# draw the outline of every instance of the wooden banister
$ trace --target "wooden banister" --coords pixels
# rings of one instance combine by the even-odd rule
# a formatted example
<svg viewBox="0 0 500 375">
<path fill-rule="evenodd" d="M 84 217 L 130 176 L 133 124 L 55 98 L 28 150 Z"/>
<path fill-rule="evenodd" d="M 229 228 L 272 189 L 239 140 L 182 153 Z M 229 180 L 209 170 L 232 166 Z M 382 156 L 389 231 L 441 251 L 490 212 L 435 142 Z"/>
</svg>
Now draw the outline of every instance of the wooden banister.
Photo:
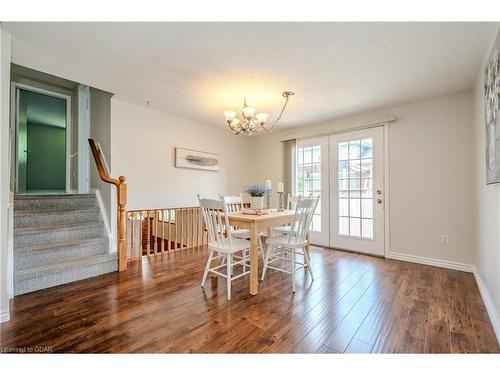
<svg viewBox="0 0 500 375">
<path fill-rule="evenodd" d="M 127 254 L 126 231 L 126 222 L 127 186 L 125 182 L 125 177 L 121 175 L 118 179 L 114 179 L 107 175 L 104 169 L 100 151 L 97 147 L 93 139 L 88 139 L 92 154 L 101 180 L 107 183 L 115 185 L 117 190 L 117 240 L 118 262 L 118 268 L 119 272 L 127 270 L 127 262 L 128 258 Z"/>
</svg>

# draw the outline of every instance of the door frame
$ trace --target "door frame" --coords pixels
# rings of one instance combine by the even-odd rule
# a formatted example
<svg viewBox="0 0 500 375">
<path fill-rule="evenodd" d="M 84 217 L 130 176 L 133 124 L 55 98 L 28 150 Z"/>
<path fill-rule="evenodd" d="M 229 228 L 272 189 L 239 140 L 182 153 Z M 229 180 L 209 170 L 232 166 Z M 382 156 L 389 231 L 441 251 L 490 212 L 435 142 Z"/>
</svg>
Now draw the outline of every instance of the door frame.
<svg viewBox="0 0 500 375">
<path fill-rule="evenodd" d="M 19 101 L 17 90 L 20 89 L 58 98 L 66 100 L 66 179 L 65 193 L 71 192 L 71 151 L 72 137 L 71 96 L 21 83 L 12 81 L 11 84 L 11 100 L 13 112 L 12 118 L 14 122 L 15 136 L 14 145 L 15 143 L 15 191 L 17 195 L 19 191 L 19 182 L 18 157 L 19 125 L 18 121 Z M 42 194 L 46 193 L 50 195 L 50 191 L 45 191 L 40 193 Z M 29 192 L 23 192 L 20 194 L 29 194 Z"/>
</svg>

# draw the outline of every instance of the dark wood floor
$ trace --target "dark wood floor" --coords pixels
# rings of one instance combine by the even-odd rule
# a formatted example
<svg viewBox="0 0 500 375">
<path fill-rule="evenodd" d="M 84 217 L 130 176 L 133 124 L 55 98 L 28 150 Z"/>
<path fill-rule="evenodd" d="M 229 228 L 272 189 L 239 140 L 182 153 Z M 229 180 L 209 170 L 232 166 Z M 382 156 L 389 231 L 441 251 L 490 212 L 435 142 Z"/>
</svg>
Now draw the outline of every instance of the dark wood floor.
<svg viewBox="0 0 500 375">
<path fill-rule="evenodd" d="M 290 276 L 273 271 L 260 286 L 260 295 L 251 297 L 248 292 L 248 278 L 234 281 L 232 301 L 227 301 L 225 283 L 220 281 L 218 287 L 208 284 L 204 290 L 199 285 L 207 254 L 205 249 L 185 250 L 131 264 L 130 270 L 122 274 L 114 273 L 17 297 L 12 302 L 11 321 L 1 325 L 1 348 L 4 352 L 36 347 L 46 351 L 63 352 L 302 352 L 335 353 L 396 352 L 404 353 L 499 352 L 499 347 L 472 274 L 314 247 L 312 260 L 316 278 L 313 283 L 305 273 L 300 272 L 296 294 L 292 293 Z"/>
</svg>

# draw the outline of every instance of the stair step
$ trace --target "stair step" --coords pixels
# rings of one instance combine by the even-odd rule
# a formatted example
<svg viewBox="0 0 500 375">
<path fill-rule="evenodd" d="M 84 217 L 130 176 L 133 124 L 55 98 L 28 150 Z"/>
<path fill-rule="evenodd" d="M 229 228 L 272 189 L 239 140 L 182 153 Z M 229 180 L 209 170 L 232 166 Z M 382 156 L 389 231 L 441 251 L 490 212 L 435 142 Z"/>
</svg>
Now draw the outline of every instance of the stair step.
<svg viewBox="0 0 500 375">
<path fill-rule="evenodd" d="M 97 207 L 85 207 L 87 208 L 71 209 L 64 209 L 28 210 L 16 210 L 14 213 L 14 228 L 39 227 L 69 223 L 77 223 L 101 221 L 102 220 L 99 208 Z"/>
<path fill-rule="evenodd" d="M 115 271 L 117 270 L 117 253 L 96 255 L 76 259 L 72 261 L 56 263 L 18 270 L 14 272 L 14 294 L 17 295 L 28 293 L 33 291 L 67 283 Z"/>
<path fill-rule="evenodd" d="M 35 245 L 51 244 L 60 242 L 86 239 L 96 237 L 102 237 L 106 236 L 106 231 L 102 222 L 85 222 L 83 223 L 63 224 L 43 226 L 38 227 L 16 228 L 14 230 L 14 249 L 23 248 Z"/>
<path fill-rule="evenodd" d="M 18 248 L 14 250 L 14 270 L 19 270 L 49 264 L 60 262 L 66 262 L 94 255 L 107 254 L 109 247 L 109 239 L 106 237 L 97 237 L 87 239 L 72 241 L 67 241 L 49 244 L 36 245 L 22 248 Z"/>
<path fill-rule="evenodd" d="M 55 209 L 74 209 L 88 207 L 96 207 L 96 198 L 94 194 L 67 194 L 53 195 L 47 194 L 49 195 L 16 195 L 14 198 L 14 210 Z"/>
</svg>

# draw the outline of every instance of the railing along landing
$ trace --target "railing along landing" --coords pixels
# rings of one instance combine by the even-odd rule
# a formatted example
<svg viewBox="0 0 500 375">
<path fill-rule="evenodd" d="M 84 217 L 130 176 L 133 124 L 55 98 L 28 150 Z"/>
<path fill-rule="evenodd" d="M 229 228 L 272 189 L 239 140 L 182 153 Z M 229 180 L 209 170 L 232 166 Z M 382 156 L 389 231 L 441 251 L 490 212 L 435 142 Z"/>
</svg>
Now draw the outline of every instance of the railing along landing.
<svg viewBox="0 0 500 375">
<path fill-rule="evenodd" d="M 181 207 L 179 208 L 170 208 L 139 210 L 135 210 L 127 211 L 127 240 L 128 260 L 134 260 L 139 259 L 143 256 L 149 256 L 162 254 L 177 250 L 191 248 L 203 245 L 207 243 L 207 235 L 201 213 L 200 207 Z"/>
</svg>

